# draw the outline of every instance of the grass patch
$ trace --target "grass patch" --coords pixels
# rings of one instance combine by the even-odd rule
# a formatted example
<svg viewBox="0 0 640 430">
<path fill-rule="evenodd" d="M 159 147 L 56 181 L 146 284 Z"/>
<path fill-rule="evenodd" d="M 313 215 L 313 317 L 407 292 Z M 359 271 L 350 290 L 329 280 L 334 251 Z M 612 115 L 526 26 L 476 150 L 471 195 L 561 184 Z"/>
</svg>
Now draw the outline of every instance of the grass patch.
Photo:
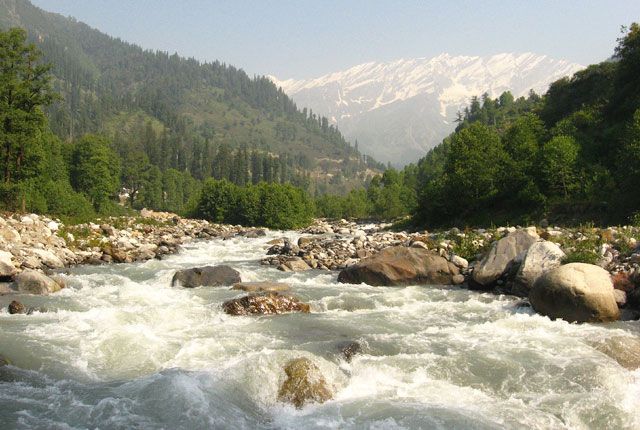
<svg viewBox="0 0 640 430">
<path fill-rule="evenodd" d="M 579 251 L 575 251 L 568 253 L 564 259 L 562 260 L 562 264 L 577 263 L 596 264 L 599 259 L 598 253 L 590 250 L 581 250 Z"/>
<path fill-rule="evenodd" d="M 484 236 L 472 231 L 468 231 L 462 234 L 455 235 L 452 239 L 451 245 L 454 253 L 459 256 L 464 258 L 469 261 L 476 260 L 477 255 L 486 253 L 490 247 L 492 241 L 487 239 Z"/>
</svg>

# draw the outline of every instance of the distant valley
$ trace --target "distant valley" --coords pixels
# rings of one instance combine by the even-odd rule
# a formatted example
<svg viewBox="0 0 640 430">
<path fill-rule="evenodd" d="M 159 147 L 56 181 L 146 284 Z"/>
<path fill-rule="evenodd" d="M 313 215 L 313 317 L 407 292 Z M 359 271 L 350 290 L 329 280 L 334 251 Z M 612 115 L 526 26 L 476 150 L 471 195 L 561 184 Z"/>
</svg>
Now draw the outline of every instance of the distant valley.
<svg viewBox="0 0 640 430">
<path fill-rule="evenodd" d="M 471 97 L 486 93 L 493 98 L 509 89 L 515 97 L 524 96 L 532 89 L 540 95 L 546 91 L 550 83 L 583 69 L 582 65 L 531 53 L 503 53 L 490 56 L 455 56 L 444 54 L 431 58 L 403 59 L 387 63 L 373 62 L 363 64 L 312 79 L 301 80 L 270 78 L 301 106 L 308 106 L 319 114 L 327 116 L 351 142 L 358 140 L 360 150 L 381 161 L 400 166 L 417 160 L 454 130 L 457 112 L 469 104 Z"/>
</svg>

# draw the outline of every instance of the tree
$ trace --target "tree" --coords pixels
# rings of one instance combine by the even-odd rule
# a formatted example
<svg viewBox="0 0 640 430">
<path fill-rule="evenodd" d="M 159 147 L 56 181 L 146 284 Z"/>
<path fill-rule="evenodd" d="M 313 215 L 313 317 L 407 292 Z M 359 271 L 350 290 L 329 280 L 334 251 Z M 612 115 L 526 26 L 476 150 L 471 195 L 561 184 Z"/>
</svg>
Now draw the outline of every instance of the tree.
<svg viewBox="0 0 640 430">
<path fill-rule="evenodd" d="M 564 197 L 568 198 L 571 192 L 578 187 L 575 168 L 578 155 L 579 147 L 573 137 L 563 135 L 554 137 L 544 145 L 542 161 L 542 171 L 545 181 L 548 185 L 550 191 L 556 193 L 561 192 Z"/>
<path fill-rule="evenodd" d="M 74 147 L 72 157 L 71 180 L 74 189 L 86 195 L 89 200 L 98 212 L 104 210 L 117 193 L 120 183 L 120 161 L 107 139 L 97 135 L 85 135 Z"/>
<path fill-rule="evenodd" d="M 204 183 L 201 195 L 196 211 L 197 216 L 218 223 L 223 223 L 234 212 L 238 197 L 238 187 L 225 179 L 219 180 L 208 179 Z"/>
<path fill-rule="evenodd" d="M 472 123 L 469 127 L 462 130 L 453 136 L 444 169 L 446 191 L 450 197 L 450 205 L 452 209 L 468 210 L 475 209 L 498 194 L 502 187 L 501 166 L 505 164 L 506 154 L 501 144 L 500 138 L 496 131 L 480 123 Z"/>
<path fill-rule="evenodd" d="M 618 41 L 618 45 L 615 51 L 615 55 L 618 62 L 615 79 L 614 91 L 612 97 L 612 101 L 610 105 L 610 112 L 613 117 L 619 119 L 625 119 L 630 118 L 637 109 L 640 108 L 640 24 L 636 23 L 632 23 L 628 28 L 623 27 L 622 31 L 624 35 Z"/>
<path fill-rule="evenodd" d="M 634 200 L 634 203 L 639 203 L 638 192 L 640 188 L 640 108 L 635 113 L 632 121 L 629 125 L 624 139 L 624 143 L 623 147 L 618 155 L 618 176 L 625 196 Z"/>
<path fill-rule="evenodd" d="M 513 204 L 538 204 L 543 197 L 536 182 L 540 175 L 538 171 L 540 151 L 545 134 L 545 129 L 541 120 L 535 114 L 529 113 L 517 118 L 514 122 L 505 132 L 502 138 L 508 157 L 506 161 L 509 174 L 509 180 L 505 182 L 506 187 L 504 191 L 507 199 L 516 200 Z"/>
<path fill-rule="evenodd" d="M 152 167 L 146 154 L 141 151 L 135 151 L 123 159 L 122 174 L 122 186 L 128 189 L 129 195 L 130 206 L 133 207 L 136 198 L 140 190 L 144 188 L 148 184 L 149 178 L 149 172 Z"/>
<path fill-rule="evenodd" d="M 148 175 L 144 185 L 140 192 L 139 206 L 155 209 L 162 208 L 163 202 L 163 178 L 162 173 L 157 166 L 151 166 L 148 172 Z"/>
<path fill-rule="evenodd" d="M 26 43 L 26 31 L 15 28 L 8 31 L 0 31 L 0 151 L 3 180 L 6 185 L 11 185 L 23 180 L 37 176 L 42 171 L 37 167 L 45 150 L 42 145 L 46 143 L 39 138 L 46 129 L 46 121 L 41 108 L 50 104 L 55 97 L 50 85 L 49 65 L 37 64 L 41 55 L 34 45 Z"/>
<path fill-rule="evenodd" d="M 167 169 L 163 174 L 162 182 L 163 184 L 163 209 L 174 212 L 178 212 L 182 210 L 185 201 L 184 194 L 183 176 L 180 172 L 174 169 Z"/>
</svg>

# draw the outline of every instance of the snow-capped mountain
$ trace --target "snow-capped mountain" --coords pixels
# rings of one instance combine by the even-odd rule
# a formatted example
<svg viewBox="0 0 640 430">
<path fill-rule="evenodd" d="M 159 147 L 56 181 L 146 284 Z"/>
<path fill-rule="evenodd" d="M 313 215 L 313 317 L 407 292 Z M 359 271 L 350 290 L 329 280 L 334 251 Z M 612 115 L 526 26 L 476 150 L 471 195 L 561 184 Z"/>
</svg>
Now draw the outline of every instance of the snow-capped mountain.
<svg viewBox="0 0 640 430">
<path fill-rule="evenodd" d="M 350 139 L 359 141 L 361 151 L 371 154 L 378 160 L 399 165 L 418 160 L 427 150 L 436 145 L 455 128 L 454 119 L 458 110 L 467 106 L 472 96 L 479 96 L 486 92 L 493 98 L 510 89 L 515 97 L 526 95 L 531 89 L 540 94 L 545 92 L 551 82 L 580 70 L 583 66 L 543 55 L 504 53 L 486 57 L 441 55 L 431 58 L 403 59 L 387 63 L 370 62 L 313 79 L 303 80 L 270 78 L 301 106 L 310 107 L 314 112 L 327 116 Z"/>
</svg>

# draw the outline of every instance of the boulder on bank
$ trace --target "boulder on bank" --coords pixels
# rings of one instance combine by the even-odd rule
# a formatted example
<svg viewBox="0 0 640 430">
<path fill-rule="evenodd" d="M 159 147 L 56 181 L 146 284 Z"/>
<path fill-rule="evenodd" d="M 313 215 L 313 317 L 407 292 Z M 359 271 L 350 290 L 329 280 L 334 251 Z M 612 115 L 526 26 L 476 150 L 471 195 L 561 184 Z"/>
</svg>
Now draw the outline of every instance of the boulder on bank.
<svg viewBox="0 0 640 430">
<path fill-rule="evenodd" d="M 4 251 L 0 251 L 0 278 L 10 278 L 16 274 L 17 270 L 14 265 L 12 261 L 12 254 L 8 252 Z"/>
<path fill-rule="evenodd" d="M 283 367 L 287 377 L 280 389 L 278 395 L 278 400 L 282 402 L 293 404 L 298 409 L 309 403 L 323 403 L 333 397 L 331 390 L 316 364 L 307 358 L 302 357 L 290 361 Z"/>
<path fill-rule="evenodd" d="M 172 287 L 179 286 L 187 288 L 193 288 L 201 286 L 213 286 L 232 285 L 241 282 L 241 280 L 239 272 L 227 265 L 222 265 L 218 266 L 209 266 L 180 270 L 175 273 L 171 283 Z"/>
<path fill-rule="evenodd" d="M 521 229 L 513 232 L 493 244 L 488 254 L 475 266 L 472 278 L 474 283 L 482 287 L 490 287 L 502 276 L 512 263 L 531 247 L 540 237 L 531 229 Z"/>
<path fill-rule="evenodd" d="M 387 286 L 420 285 L 428 284 L 435 285 L 447 285 L 454 284 L 453 277 L 459 274 L 458 268 L 443 257 L 422 248 L 412 248 L 400 246 L 386 248 L 375 255 L 362 260 L 357 264 L 348 267 L 341 271 L 338 277 L 338 282 L 355 284 L 364 283 L 375 286 Z"/>
<path fill-rule="evenodd" d="M 233 285 L 232 290 L 240 290 L 252 293 L 257 292 L 281 292 L 290 290 L 290 286 L 286 283 L 263 281 L 258 282 L 241 282 Z"/>
<path fill-rule="evenodd" d="M 64 262 L 56 255 L 52 252 L 45 249 L 31 248 L 30 247 L 29 252 L 34 255 L 40 260 L 41 264 L 49 268 L 54 269 L 59 269 L 64 267 Z"/>
<path fill-rule="evenodd" d="M 310 307 L 308 304 L 301 302 L 296 298 L 290 295 L 286 295 L 275 292 L 265 292 L 245 296 L 227 301 L 223 303 L 223 309 L 225 313 L 236 316 L 243 315 L 266 315 L 279 314 L 291 312 L 297 312 L 310 313 Z"/>
<path fill-rule="evenodd" d="M 525 255 L 517 273 L 512 291 L 516 295 L 523 297 L 528 297 L 529 292 L 539 277 L 550 270 L 560 266 L 565 254 L 557 244 L 547 241 L 537 242 L 530 246 Z"/>
<path fill-rule="evenodd" d="M 619 310 L 615 299 L 613 285 L 609 273 L 598 266 L 582 263 L 571 263 L 551 270 L 539 277 L 530 292 L 529 298 L 534 310 L 553 319 L 560 318 L 570 322 L 598 322 L 613 321 L 619 319 Z"/>
<path fill-rule="evenodd" d="M 47 294 L 56 292 L 64 288 L 64 283 L 59 279 L 54 279 L 34 270 L 28 269 L 15 276 L 12 286 L 13 289 L 21 293 L 36 294 Z"/>
</svg>

